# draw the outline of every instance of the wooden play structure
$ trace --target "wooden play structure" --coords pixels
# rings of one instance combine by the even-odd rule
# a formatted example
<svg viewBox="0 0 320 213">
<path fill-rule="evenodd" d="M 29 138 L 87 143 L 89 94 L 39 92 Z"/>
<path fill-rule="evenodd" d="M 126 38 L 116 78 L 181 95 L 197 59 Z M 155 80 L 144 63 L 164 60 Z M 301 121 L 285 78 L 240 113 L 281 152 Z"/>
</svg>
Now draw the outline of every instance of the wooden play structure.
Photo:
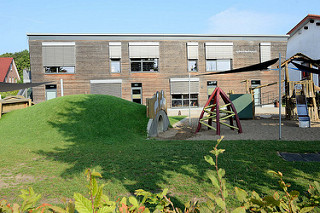
<svg viewBox="0 0 320 213">
<path fill-rule="evenodd" d="M 298 113 L 306 110 L 299 110 L 302 102 L 299 102 L 299 100 L 305 100 L 305 107 L 307 107 L 308 112 L 303 114 L 307 114 L 310 118 L 311 121 L 319 121 L 319 107 L 316 101 L 316 92 L 320 91 L 320 87 L 316 86 L 314 83 L 312 74 L 305 75 L 304 79 L 300 81 L 290 81 L 289 76 L 289 69 L 288 64 L 294 61 L 303 61 L 301 62 L 307 61 L 310 68 L 315 67 L 320 67 L 320 64 L 316 61 L 301 53 L 297 53 L 281 64 L 281 68 L 285 70 L 285 95 L 284 99 L 286 107 L 285 106 L 286 112 L 286 119 L 292 119 L 304 117 Z M 297 105 L 300 105 L 299 109 L 298 110 Z"/>
<path fill-rule="evenodd" d="M 1 100 L 0 101 L 0 119 L 2 114 L 9 112 L 13 110 L 20 109 L 28 107 L 32 105 L 31 99 L 28 99 L 22 96 L 10 96 L 5 98 Z"/>
<path fill-rule="evenodd" d="M 212 93 L 204 107 L 200 115 L 198 126 L 196 132 L 196 133 L 200 131 L 201 127 L 201 125 L 204 125 L 211 129 L 215 130 L 217 135 L 220 135 L 220 125 L 224 125 L 232 129 L 233 130 L 238 130 L 238 133 L 242 133 L 242 129 L 238 115 L 235 108 L 233 104 L 226 94 L 223 92 L 221 88 L 217 87 Z M 225 105 L 220 106 L 220 96 Z M 234 121 L 233 121 L 235 118 L 236 126 L 233 125 Z M 229 120 L 229 124 L 224 121 L 228 119 Z M 212 124 L 213 121 L 215 124 L 215 128 Z"/>
</svg>

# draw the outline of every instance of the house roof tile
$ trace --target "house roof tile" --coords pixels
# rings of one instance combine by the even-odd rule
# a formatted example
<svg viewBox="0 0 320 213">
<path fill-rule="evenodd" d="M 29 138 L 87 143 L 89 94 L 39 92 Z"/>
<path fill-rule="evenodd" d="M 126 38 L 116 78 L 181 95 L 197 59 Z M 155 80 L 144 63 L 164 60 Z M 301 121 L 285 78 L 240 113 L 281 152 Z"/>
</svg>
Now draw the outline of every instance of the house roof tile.
<svg viewBox="0 0 320 213">
<path fill-rule="evenodd" d="M 5 76 L 6 76 L 8 71 L 9 71 L 10 64 L 12 63 L 13 59 L 12 57 L 8 58 L 0 58 L 0 82 L 4 82 Z"/>
<path fill-rule="evenodd" d="M 288 32 L 287 35 L 291 35 L 295 33 L 298 30 L 304 25 L 309 22 L 309 20 L 313 19 L 318 20 L 320 20 L 320 15 L 308 14 L 304 19 L 300 21 L 297 25 Z"/>
</svg>

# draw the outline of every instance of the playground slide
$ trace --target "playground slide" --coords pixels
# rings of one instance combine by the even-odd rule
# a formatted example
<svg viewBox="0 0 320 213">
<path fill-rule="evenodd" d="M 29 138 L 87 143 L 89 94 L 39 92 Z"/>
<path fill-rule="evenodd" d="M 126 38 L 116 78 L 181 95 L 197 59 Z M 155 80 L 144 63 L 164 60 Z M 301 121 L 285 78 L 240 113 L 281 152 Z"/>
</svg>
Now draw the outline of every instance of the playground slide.
<svg viewBox="0 0 320 213">
<path fill-rule="evenodd" d="M 308 109 L 306 99 L 304 95 L 296 95 L 296 101 L 297 113 L 299 121 L 299 127 L 310 127 L 310 118 L 308 114 Z"/>
</svg>

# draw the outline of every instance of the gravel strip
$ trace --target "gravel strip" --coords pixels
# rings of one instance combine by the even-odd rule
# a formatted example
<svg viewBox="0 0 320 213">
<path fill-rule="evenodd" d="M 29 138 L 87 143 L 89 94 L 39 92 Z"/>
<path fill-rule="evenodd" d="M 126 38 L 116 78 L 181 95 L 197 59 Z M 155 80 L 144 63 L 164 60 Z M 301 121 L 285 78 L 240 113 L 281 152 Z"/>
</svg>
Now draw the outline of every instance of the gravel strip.
<svg viewBox="0 0 320 213">
<path fill-rule="evenodd" d="M 232 130 L 224 125 L 221 125 L 221 135 L 224 135 L 224 140 L 279 140 L 279 120 L 277 115 L 268 114 L 270 115 L 263 114 L 265 115 L 257 115 L 255 120 L 240 120 L 241 125 L 244 133 L 238 134 L 236 130 Z M 166 139 L 179 140 L 215 140 L 219 138 L 214 130 L 209 129 L 203 125 L 202 126 L 201 131 L 196 134 L 195 133 L 196 128 L 198 124 L 198 118 L 191 118 L 191 124 L 189 124 L 189 119 L 186 119 L 174 128 L 172 128 L 165 132 L 160 134 L 159 135 L 158 139 L 162 140 Z M 281 140 L 296 141 L 320 141 L 320 122 L 311 122 L 311 128 L 300 128 L 298 121 L 288 120 L 282 119 L 282 136 Z"/>
</svg>

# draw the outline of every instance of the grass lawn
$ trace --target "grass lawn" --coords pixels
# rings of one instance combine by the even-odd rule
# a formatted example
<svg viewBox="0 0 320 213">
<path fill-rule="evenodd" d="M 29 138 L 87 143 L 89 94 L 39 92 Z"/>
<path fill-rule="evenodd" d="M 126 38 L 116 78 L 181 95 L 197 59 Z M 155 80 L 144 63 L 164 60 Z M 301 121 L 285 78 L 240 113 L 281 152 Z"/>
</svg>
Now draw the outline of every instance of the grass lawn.
<svg viewBox="0 0 320 213">
<path fill-rule="evenodd" d="M 155 192 L 164 187 L 168 187 L 173 200 L 180 205 L 192 198 L 204 198 L 207 191 L 212 190 L 211 184 L 205 176 L 205 172 L 211 167 L 204 161 L 203 156 L 208 154 L 214 145 L 216 141 L 159 141 L 152 139 L 147 140 L 145 131 L 147 123 L 144 106 L 110 96 L 94 95 L 77 95 L 57 98 L 22 110 L 18 110 L 4 115 L 0 121 L 0 199 L 5 198 L 11 201 L 17 201 L 20 190 L 32 186 L 37 192 L 42 194 L 42 202 L 57 203 L 64 197 L 72 197 L 74 192 L 86 193 L 86 183 L 84 172 L 86 168 L 94 168 L 103 174 L 103 179 L 99 182 L 107 184 L 105 191 L 113 200 L 120 196 L 129 194 L 140 188 Z M 229 187 L 238 186 L 245 189 L 255 190 L 259 193 L 265 193 L 279 189 L 277 181 L 265 172 L 270 169 L 283 172 L 286 181 L 290 182 L 293 188 L 304 192 L 308 184 L 315 180 L 320 180 L 320 163 L 310 162 L 286 162 L 277 156 L 277 151 L 298 152 L 309 152 L 320 151 L 320 141 L 309 142 L 305 141 L 292 142 L 284 141 L 223 141 L 221 147 L 227 150 L 220 158 L 219 166 L 225 169 Z"/>
</svg>

